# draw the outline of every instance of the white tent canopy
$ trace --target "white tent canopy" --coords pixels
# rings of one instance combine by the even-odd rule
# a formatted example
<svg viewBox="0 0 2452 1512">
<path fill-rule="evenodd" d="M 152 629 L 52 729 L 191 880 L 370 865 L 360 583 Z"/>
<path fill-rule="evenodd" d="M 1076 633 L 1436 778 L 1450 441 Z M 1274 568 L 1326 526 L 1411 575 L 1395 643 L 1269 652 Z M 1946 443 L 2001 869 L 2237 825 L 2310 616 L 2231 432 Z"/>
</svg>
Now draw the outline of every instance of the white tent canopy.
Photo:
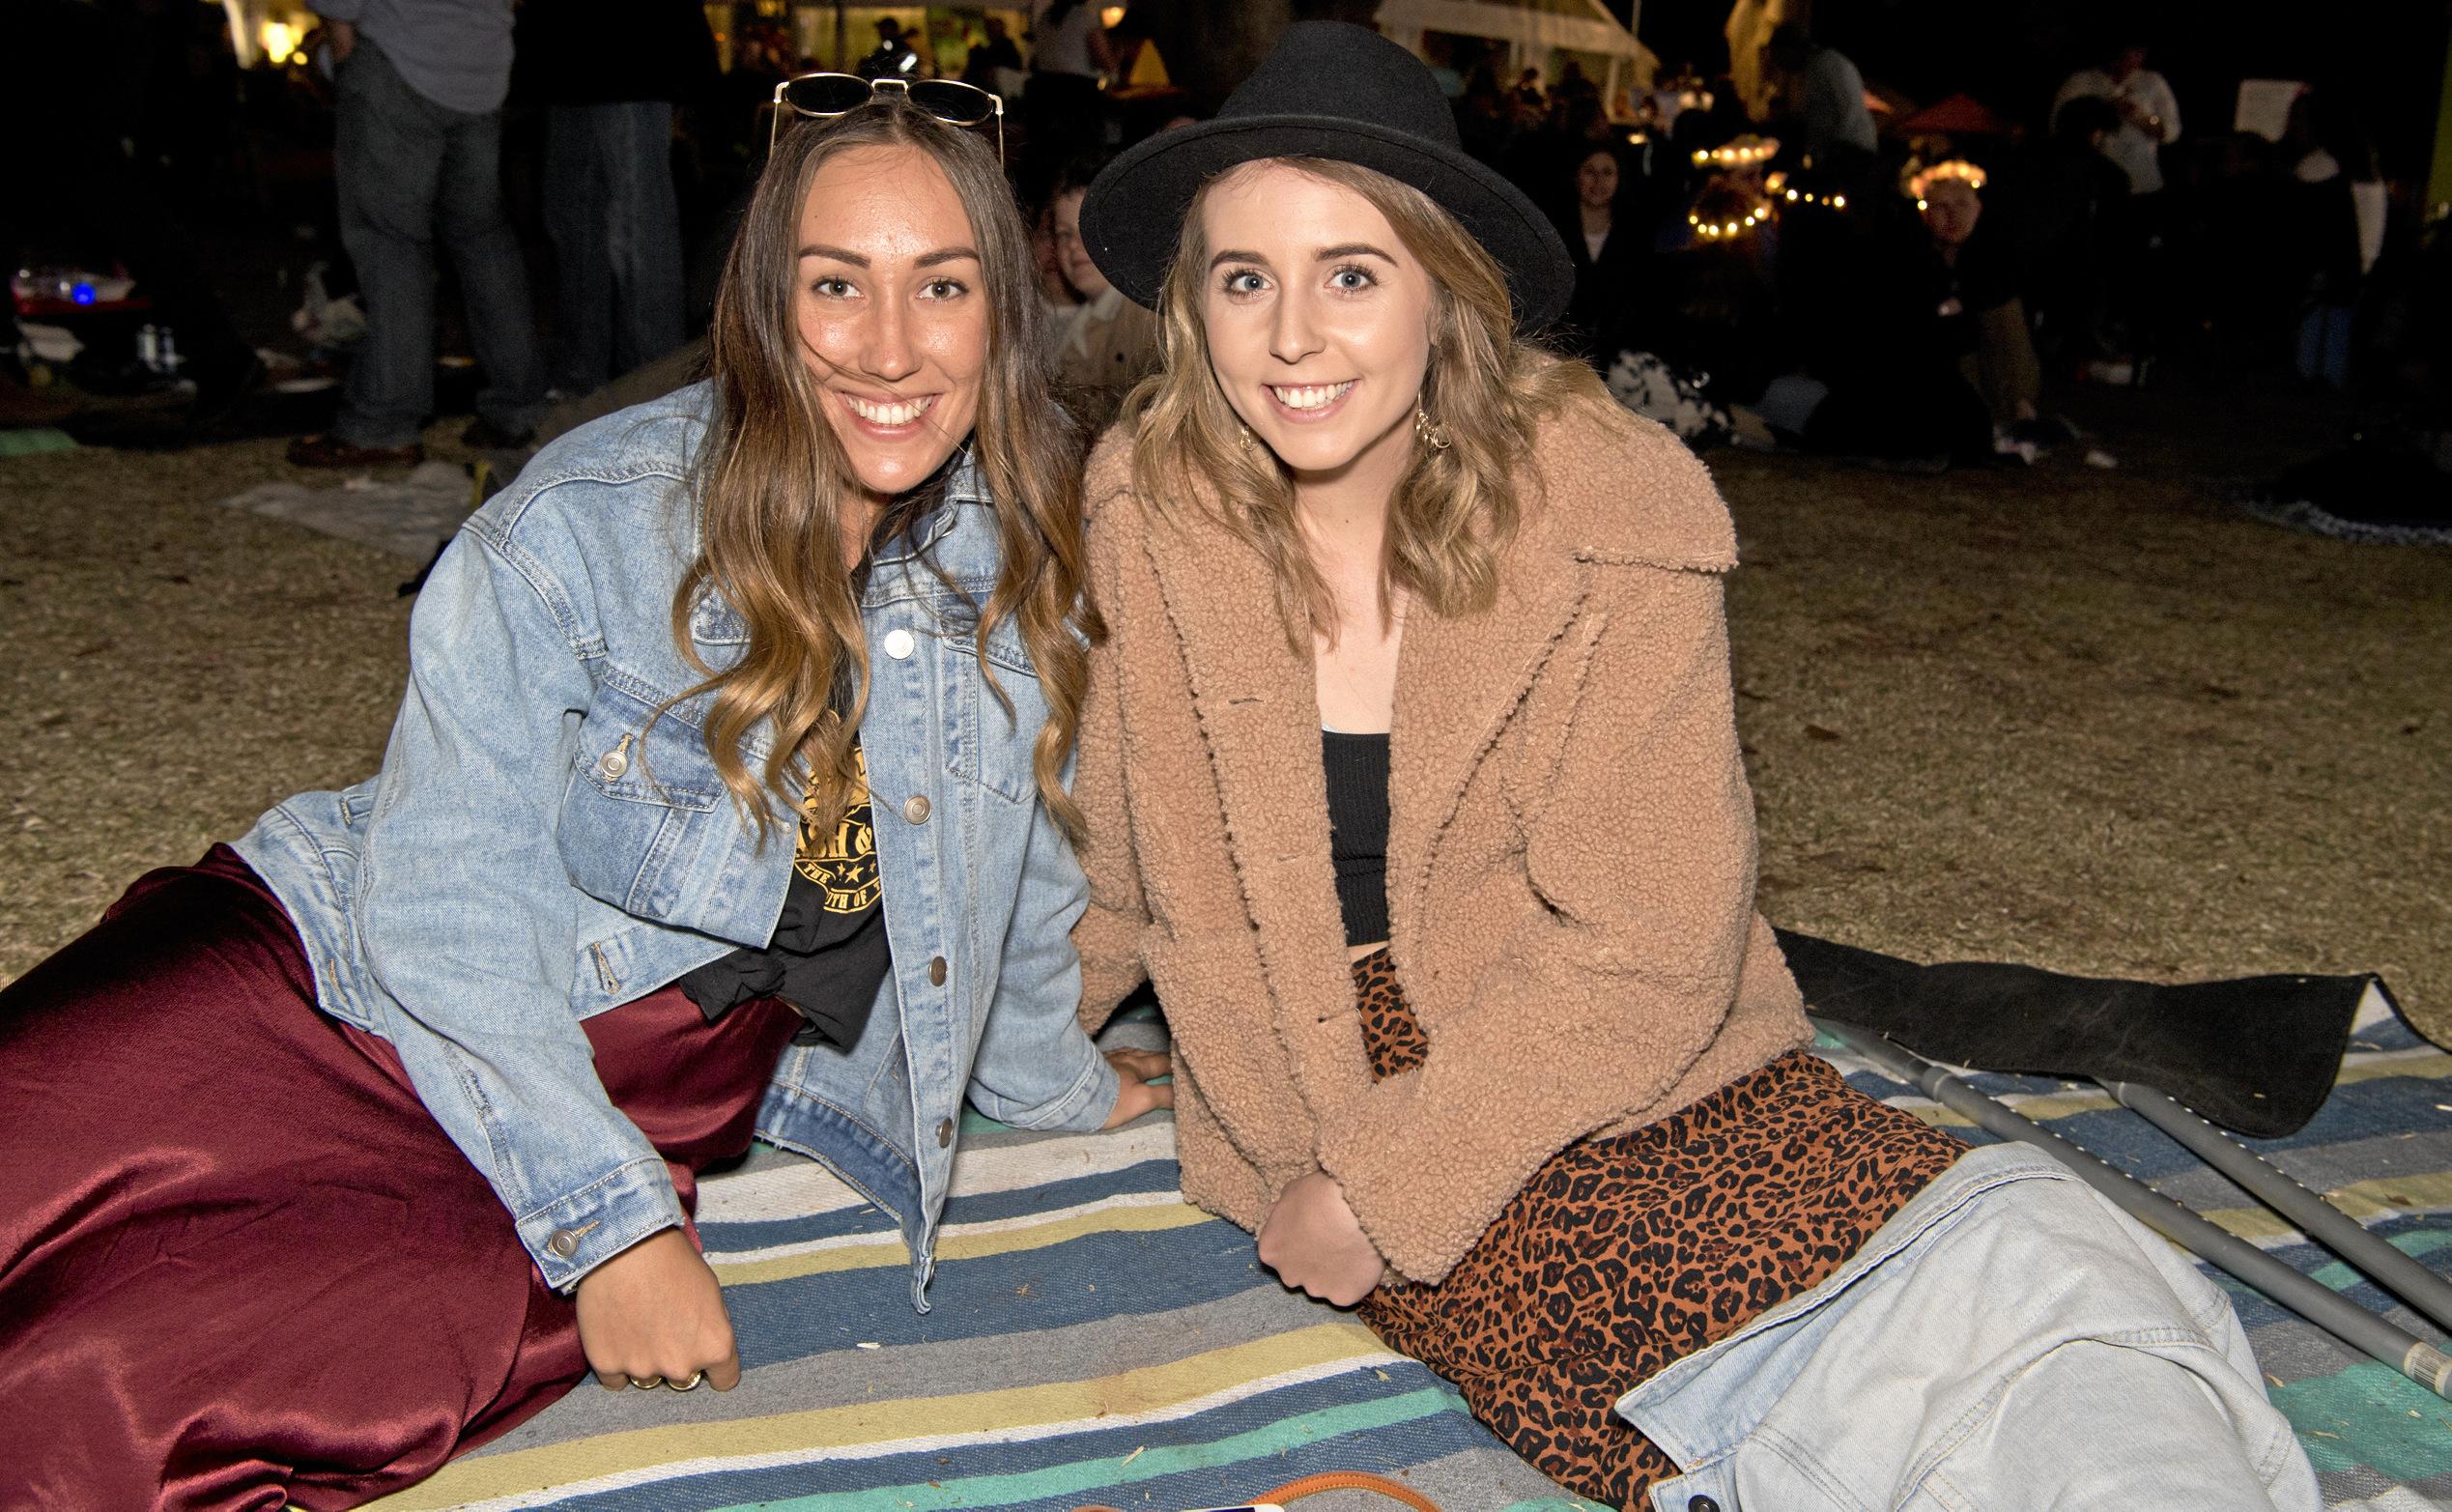
<svg viewBox="0 0 2452 1512">
<path fill-rule="evenodd" d="M 1565 49 L 1607 57 L 1609 72 L 1603 86 L 1603 100 L 1615 100 L 1621 88 L 1647 88 L 1656 59 L 1628 27 L 1618 23 L 1601 0 L 1527 0 L 1524 3 L 1505 3 L 1501 0 L 1383 0 L 1375 17 L 1381 33 L 1419 53 L 1425 31 L 1488 39 L 1508 43 L 1510 67 L 1517 70 L 1546 62 L 1551 49 Z"/>
</svg>

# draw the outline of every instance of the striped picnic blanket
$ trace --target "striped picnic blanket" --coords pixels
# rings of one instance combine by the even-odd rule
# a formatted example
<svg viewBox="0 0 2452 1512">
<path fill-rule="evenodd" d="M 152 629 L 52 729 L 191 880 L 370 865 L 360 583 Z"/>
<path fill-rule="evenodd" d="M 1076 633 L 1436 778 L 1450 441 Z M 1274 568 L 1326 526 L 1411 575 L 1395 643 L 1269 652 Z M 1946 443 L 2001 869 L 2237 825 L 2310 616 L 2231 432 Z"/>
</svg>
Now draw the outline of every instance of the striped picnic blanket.
<svg viewBox="0 0 2452 1512">
<path fill-rule="evenodd" d="M 1155 1118 L 1115 1134 L 1033 1136 L 976 1120 L 965 1133 L 929 1314 L 912 1312 L 903 1251 L 889 1220 L 818 1167 L 770 1151 L 703 1186 L 699 1221 L 711 1262 L 725 1284 L 748 1373 L 731 1394 L 580 1390 L 515 1432 L 377 1506 L 390 1512 L 449 1507 L 587 1509 L 596 1512 L 766 1507 L 826 1512 L 956 1508 L 1057 1512 L 1093 1500 L 1159 1511 L 1225 1505 L 1302 1474 L 1344 1468 L 1399 1475 L 1452 1512 L 1559 1512 L 1586 1506 L 1518 1460 L 1468 1416 L 1452 1389 L 1343 1314 L 1284 1292 L 1258 1264 L 1249 1237 L 1181 1203 L 1169 1123 Z M 2452 1058 L 2416 1037 L 2370 991 L 2333 1098 L 2299 1135 L 2255 1147 L 2413 1256 L 2452 1258 Z M 2398 1512 L 2452 1506 L 2452 1407 L 2233 1282 L 2229 1287 L 2278 1403 L 2301 1433 L 2332 1506 Z M 2424 1337 L 2426 1326 L 2094 1087 L 1986 1074 L 1978 1085 Z M 1822 1048 L 1858 1087 L 1980 1140 L 1981 1133 L 1827 1043 Z M 1339 1494 L 1305 1502 L 1305 1512 L 1380 1504 Z"/>
</svg>

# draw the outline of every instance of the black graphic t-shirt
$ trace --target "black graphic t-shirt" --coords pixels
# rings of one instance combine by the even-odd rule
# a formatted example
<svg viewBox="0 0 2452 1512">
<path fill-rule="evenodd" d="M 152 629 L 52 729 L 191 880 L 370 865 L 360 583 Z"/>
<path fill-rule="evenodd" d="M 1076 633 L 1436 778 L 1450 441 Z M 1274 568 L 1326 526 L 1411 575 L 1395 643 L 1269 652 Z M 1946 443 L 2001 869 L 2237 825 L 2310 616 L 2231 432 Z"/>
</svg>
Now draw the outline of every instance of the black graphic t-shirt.
<svg viewBox="0 0 2452 1512">
<path fill-rule="evenodd" d="M 881 888 L 864 756 L 854 747 L 856 781 L 843 815 L 829 833 L 816 833 L 805 802 L 785 902 L 770 947 L 740 949 L 683 977 L 678 984 L 712 1022 L 740 1003 L 766 996 L 782 997 L 807 1021 L 794 1042 L 852 1047 L 865 1026 L 880 983 L 891 968 L 891 953 L 880 905 Z"/>
</svg>

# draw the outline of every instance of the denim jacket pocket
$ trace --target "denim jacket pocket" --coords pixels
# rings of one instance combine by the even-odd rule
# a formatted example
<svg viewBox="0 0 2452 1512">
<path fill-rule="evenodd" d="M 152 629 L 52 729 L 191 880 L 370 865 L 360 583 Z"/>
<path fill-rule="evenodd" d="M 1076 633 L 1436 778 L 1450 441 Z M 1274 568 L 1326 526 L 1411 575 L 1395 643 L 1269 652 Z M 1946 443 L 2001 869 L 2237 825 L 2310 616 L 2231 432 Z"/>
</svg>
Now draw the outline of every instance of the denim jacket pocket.
<svg viewBox="0 0 2452 1512">
<path fill-rule="evenodd" d="M 962 718 L 948 728 L 949 766 L 953 774 L 981 785 L 1014 804 L 1029 805 L 1040 797 L 1035 769 L 1036 741 L 1048 714 L 1042 687 L 1013 621 L 1010 617 L 989 631 L 986 642 L 987 676 L 982 676 L 974 626 L 955 620 L 948 624 L 943 649 L 950 662 L 948 679 L 968 689 L 959 702 Z"/>
<path fill-rule="evenodd" d="M 581 723 L 571 777 L 557 821 L 556 840 L 569 878 L 582 891 L 631 915 L 682 925 L 691 859 L 724 816 L 717 812 L 727 796 L 697 727 L 673 709 L 655 719 L 656 703 L 608 680 L 600 684 Z"/>
</svg>

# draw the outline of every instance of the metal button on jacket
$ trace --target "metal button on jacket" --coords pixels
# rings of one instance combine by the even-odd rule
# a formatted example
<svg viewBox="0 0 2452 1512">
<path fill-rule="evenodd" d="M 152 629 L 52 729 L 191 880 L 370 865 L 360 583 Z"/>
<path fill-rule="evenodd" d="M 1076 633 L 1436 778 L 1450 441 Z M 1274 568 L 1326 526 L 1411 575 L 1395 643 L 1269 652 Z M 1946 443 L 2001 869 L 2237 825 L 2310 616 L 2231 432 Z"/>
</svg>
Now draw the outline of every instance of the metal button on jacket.
<svg viewBox="0 0 2452 1512">
<path fill-rule="evenodd" d="M 1696 1495 L 1690 1498 L 1688 1505 L 1688 1512 L 1721 1512 L 1720 1506 L 1716 1499 L 1706 1495 Z"/>
<path fill-rule="evenodd" d="M 931 958 L 928 968 L 928 979 L 931 985 L 944 985 L 948 975 L 948 964 L 942 955 Z"/>
<path fill-rule="evenodd" d="M 551 1233 L 546 1241 L 547 1249 L 557 1257 L 566 1260 L 574 1256 L 579 1246 L 579 1235 L 568 1229 L 556 1229 Z"/>
<path fill-rule="evenodd" d="M 628 767 L 628 758 L 621 749 L 617 748 L 606 753 L 598 761 L 598 770 L 606 781 L 616 781 L 623 777 Z"/>
<path fill-rule="evenodd" d="M 941 1148 L 950 1147 L 955 1131 L 955 1122 L 950 1118 L 941 1121 L 936 1129 L 937 1140 Z"/>
<path fill-rule="evenodd" d="M 897 627 L 887 633 L 883 640 L 883 648 L 888 656 L 897 660 L 903 660 L 911 656 L 915 647 L 915 638 L 907 628 Z"/>
<path fill-rule="evenodd" d="M 902 807 L 902 813 L 907 821 L 915 825 L 925 823 L 928 817 L 931 810 L 930 800 L 926 795 L 914 795 L 906 799 Z"/>
</svg>

